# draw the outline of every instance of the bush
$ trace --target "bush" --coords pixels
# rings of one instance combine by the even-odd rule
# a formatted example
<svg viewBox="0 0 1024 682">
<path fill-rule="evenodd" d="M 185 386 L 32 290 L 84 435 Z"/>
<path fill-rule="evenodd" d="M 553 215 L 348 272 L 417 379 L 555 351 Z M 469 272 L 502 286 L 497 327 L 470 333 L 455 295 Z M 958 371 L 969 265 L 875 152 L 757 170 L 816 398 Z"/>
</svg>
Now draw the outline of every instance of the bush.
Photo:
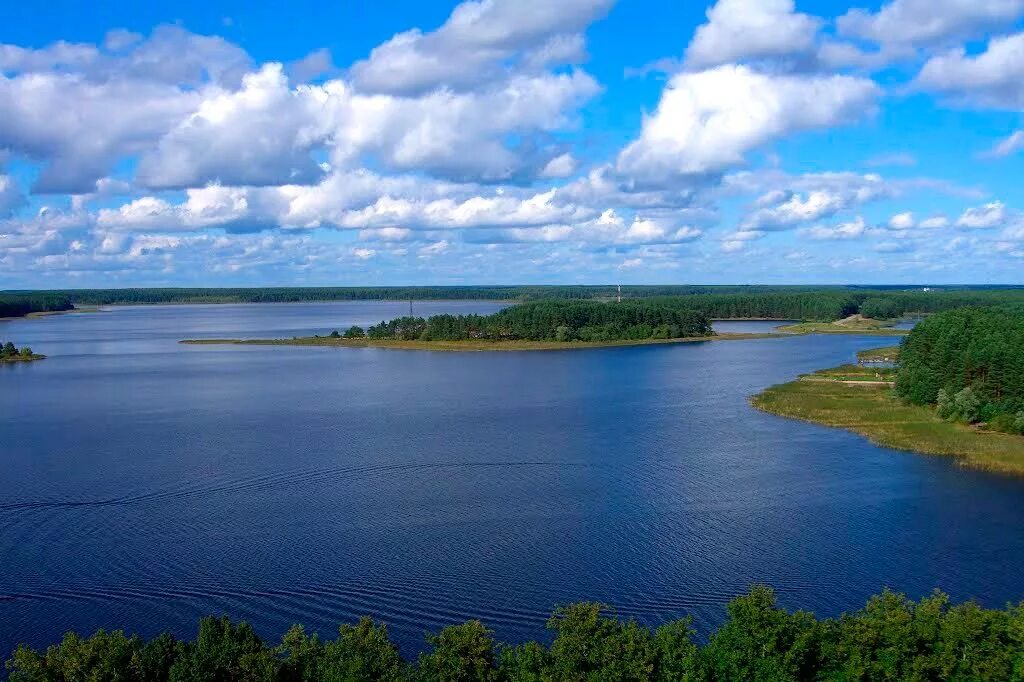
<svg viewBox="0 0 1024 682">
<path fill-rule="evenodd" d="M 955 418 L 968 423 L 974 423 L 978 421 L 979 417 L 979 410 L 981 406 L 981 401 L 970 387 L 966 387 L 957 393 L 954 397 L 953 401 Z"/>
<path fill-rule="evenodd" d="M 345 338 L 362 338 L 366 336 L 366 333 L 362 327 L 354 325 L 346 330 L 345 335 L 344 333 Z"/>
</svg>

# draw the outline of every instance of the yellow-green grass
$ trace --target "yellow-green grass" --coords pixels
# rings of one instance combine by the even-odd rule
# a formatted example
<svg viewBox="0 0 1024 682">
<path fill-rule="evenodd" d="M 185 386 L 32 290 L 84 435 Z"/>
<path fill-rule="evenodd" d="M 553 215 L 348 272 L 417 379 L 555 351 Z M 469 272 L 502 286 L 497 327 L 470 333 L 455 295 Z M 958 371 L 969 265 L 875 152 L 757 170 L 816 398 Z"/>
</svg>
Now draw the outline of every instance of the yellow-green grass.
<svg viewBox="0 0 1024 682">
<path fill-rule="evenodd" d="M 194 345 L 237 345 L 316 346 L 358 348 L 368 347 L 407 350 L 451 351 L 512 351 L 565 350 L 612 347 L 671 344 L 694 342 L 772 338 L 786 338 L 782 334 L 759 333 L 725 333 L 712 336 L 690 337 L 670 339 L 617 340 L 588 342 L 526 341 L 517 340 L 501 341 L 479 340 L 441 341 L 379 339 L 360 338 L 352 339 L 314 336 L 288 339 L 187 339 L 179 343 Z"/>
<path fill-rule="evenodd" d="M 893 329 L 890 323 L 867 318 L 849 318 L 833 322 L 805 322 L 777 327 L 779 331 L 792 334 L 848 334 L 886 336 L 902 336 L 908 334 L 909 330 Z"/>
<path fill-rule="evenodd" d="M 19 354 L 19 355 L 0 357 L 0 363 L 6 363 L 29 362 L 45 359 L 47 356 L 40 354 L 33 354 L 29 356 L 23 356 Z"/>
<path fill-rule="evenodd" d="M 963 466 L 1007 474 L 1024 475 L 1024 437 L 993 432 L 940 419 L 932 408 L 908 404 L 897 398 L 890 387 L 884 384 L 837 380 L 836 377 L 854 374 L 852 365 L 806 376 L 792 382 L 771 387 L 750 399 L 754 407 L 770 413 L 848 430 L 864 436 L 877 445 L 925 454 L 955 457 Z M 865 377 L 874 369 L 861 368 Z"/>
<path fill-rule="evenodd" d="M 886 346 L 886 347 L 857 351 L 857 358 L 859 362 L 896 362 L 899 352 L 899 346 Z"/>
</svg>

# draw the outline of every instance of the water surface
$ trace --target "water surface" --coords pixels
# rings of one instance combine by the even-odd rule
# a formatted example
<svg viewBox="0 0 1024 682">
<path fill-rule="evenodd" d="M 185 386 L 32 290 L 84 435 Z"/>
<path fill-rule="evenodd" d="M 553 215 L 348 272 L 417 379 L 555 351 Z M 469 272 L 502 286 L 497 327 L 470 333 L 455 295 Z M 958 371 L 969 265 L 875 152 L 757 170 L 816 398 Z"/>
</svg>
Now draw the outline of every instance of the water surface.
<svg viewBox="0 0 1024 682">
<path fill-rule="evenodd" d="M 139 307 L 0 323 L 0 335 L 52 356 L 43 362 L 0 368 L 0 650 L 21 641 L 47 645 L 68 629 L 124 628 L 148 637 L 165 628 L 187 636 L 204 613 L 224 613 L 251 620 L 263 635 L 275 639 L 294 621 L 331 636 L 339 623 L 370 613 L 388 622 L 407 654 L 420 647 L 423 631 L 468 618 L 482 618 L 504 641 L 543 636 L 543 621 L 555 604 L 582 599 L 601 600 L 649 624 L 692 613 L 703 633 L 720 622 L 726 601 L 756 581 L 773 584 L 784 604 L 830 615 L 855 607 L 886 585 L 919 597 L 935 587 L 994 606 L 1024 597 L 1024 487 L 1020 481 L 957 469 L 949 461 L 878 449 L 856 435 L 756 412 L 747 396 L 800 373 L 853 360 L 855 351 L 887 344 L 887 339 L 835 335 L 575 351 L 512 353 L 440 353 L 381 349 L 181 346 L 178 338 L 307 335 L 408 313 L 408 303 L 349 303 Z M 414 303 L 416 314 L 494 311 L 499 303 Z"/>
</svg>

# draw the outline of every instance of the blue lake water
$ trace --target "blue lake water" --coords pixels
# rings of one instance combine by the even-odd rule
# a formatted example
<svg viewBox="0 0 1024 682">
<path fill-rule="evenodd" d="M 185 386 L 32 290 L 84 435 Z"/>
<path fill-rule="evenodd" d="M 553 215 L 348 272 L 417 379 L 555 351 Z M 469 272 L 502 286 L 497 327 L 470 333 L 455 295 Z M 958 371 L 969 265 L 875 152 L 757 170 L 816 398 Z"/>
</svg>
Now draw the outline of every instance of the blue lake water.
<svg viewBox="0 0 1024 682">
<path fill-rule="evenodd" d="M 44 362 L 0 367 L 0 649 L 7 653 L 18 641 L 47 645 L 69 629 L 123 628 L 149 637 L 164 628 L 188 636 L 201 615 L 220 612 L 247 619 L 273 641 L 294 621 L 331 636 L 339 623 L 368 613 L 386 621 L 407 654 L 419 648 L 424 630 L 479 617 L 505 641 L 544 636 L 543 622 L 555 604 L 584 599 L 603 601 L 649 624 L 691 613 L 703 633 L 721 621 L 726 601 L 758 581 L 776 586 L 783 604 L 829 615 L 857 607 L 886 585 L 918 597 L 937 587 L 996 607 L 1024 596 L 1024 482 L 958 469 L 952 462 L 873 447 L 857 435 L 759 413 L 747 405 L 748 395 L 800 373 L 852 360 L 857 350 L 885 345 L 890 340 L 855 336 L 821 336 L 574 351 L 515 353 L 442 353 L 377 349 L 181 346 L 179 338 L 317 334 L 407 313 L 408 303 L 361 303 L 138 307 L 0 323 L 0 335 L 50 355 Z M 492 311 L 500 305 L 483 302 L 414 303 L 416 314 Z"/>
</svg>

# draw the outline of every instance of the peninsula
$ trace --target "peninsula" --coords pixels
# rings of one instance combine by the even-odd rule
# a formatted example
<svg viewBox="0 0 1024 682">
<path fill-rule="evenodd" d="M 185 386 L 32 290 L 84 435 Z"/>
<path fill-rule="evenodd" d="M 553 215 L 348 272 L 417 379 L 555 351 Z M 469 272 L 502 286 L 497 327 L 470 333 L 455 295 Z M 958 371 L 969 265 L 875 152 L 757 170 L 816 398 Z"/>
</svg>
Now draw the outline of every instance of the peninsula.
<svg viewBox="0 0 1024 682">
<path fill-rule="evenodd" d="M 897 361 L 895 368 L 851 364 L 806 375 L 791 382 L 771 387 L 751 399 L 753 406 L 766 412 L 853 431 L 882 446 L 926 454 L 955 457 L 965 467 L 1024 476 L 1024 312 L 1013 308 L 964 308 L 934 315 L 917 326 L 899 348 L 887 347 L 857 354 L 861 363 Z"/>
</svg>

